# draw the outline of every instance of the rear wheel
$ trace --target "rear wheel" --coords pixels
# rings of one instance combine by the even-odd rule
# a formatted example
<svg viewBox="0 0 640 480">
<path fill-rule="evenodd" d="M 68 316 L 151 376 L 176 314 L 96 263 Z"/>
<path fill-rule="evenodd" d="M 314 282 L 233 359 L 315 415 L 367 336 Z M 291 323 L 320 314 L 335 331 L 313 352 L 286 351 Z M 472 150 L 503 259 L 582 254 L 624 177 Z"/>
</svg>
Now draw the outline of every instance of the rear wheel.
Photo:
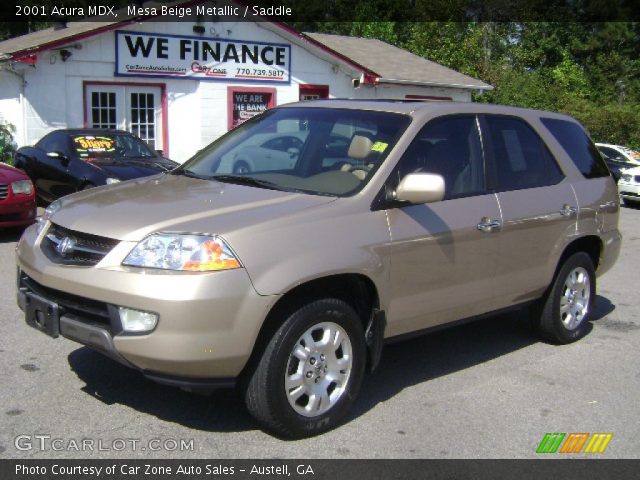
<svg viewBox="0 0 640 480">
<path fill-rule="evenodd" d="M 550 290 L 544 300 L 542 305 L 539 323 L 539 330 L 544 339 L 552 342 L 564 344 L 573 342 L 579 339 L 586 333 L 588 317 L 595 297 L 595 286 L 596 282 L 595 271 L 591 257 L 583 252 L 578 252 L 569 257 L 561 267 Z"/>
<path fill-rule="evenodd" d="M 266 429 L 283 437 L 300 438 L 318 434 L 337 426 L 342 420 L 357 397 L 364 374 L 365 362 L 364 333 L 360 319 L 353 309 L 343 301 L 335 299 L 321 299 L 301 308 L 288 317 L 269 342 L 261 359 L 249 378 L 245 393 L 245 401 L 250 412 Z"/>
</svg>

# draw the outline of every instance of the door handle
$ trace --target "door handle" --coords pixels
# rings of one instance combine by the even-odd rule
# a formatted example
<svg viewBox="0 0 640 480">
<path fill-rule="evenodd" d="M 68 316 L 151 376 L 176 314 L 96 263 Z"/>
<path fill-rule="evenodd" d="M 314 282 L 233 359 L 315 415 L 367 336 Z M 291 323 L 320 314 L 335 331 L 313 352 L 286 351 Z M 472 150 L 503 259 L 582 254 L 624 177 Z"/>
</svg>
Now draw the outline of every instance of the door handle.
<svg viewBox="0 0 640 480">
<path fill-rule="evenodd" d="M 492 232 L 494 228 L 498 228 L 501 226 L 501 222 L 498 220 L 494 220 L 489 217 L 483 217 L 480 222 L 477 226 L 477 229 L 487 233 Z"/>
<path fill-rule="evenodd" d="M 561 210 L 559 212 L 562 216 L 566 216 L 567 217 L 571 216 L 577 212 L 577 208 L 571 206 L 567 204 L 565 204 Z"/>
</svg>

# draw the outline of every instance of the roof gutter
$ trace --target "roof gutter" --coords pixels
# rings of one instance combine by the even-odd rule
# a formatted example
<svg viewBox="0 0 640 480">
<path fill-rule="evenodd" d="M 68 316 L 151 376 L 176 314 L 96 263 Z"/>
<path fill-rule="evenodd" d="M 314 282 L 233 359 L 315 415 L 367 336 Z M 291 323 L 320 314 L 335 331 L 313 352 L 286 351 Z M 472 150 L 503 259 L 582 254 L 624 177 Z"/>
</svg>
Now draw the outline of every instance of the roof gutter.
<svg viewBox="0 0 640 480">
<path fill-rule="evenodd" d="M 375 82 L 378 84 L 395 84 L 404 85 L 427 86 L 448 88 L 469 89 L 484 91 L 489 91 L 494 89 L 493 86 L 486 84 L 481 85 L 463 84 L 444 83 L 438 82 L 431 82 L 407 80 L 393 79 L 378 77 Z"/>
</svg>

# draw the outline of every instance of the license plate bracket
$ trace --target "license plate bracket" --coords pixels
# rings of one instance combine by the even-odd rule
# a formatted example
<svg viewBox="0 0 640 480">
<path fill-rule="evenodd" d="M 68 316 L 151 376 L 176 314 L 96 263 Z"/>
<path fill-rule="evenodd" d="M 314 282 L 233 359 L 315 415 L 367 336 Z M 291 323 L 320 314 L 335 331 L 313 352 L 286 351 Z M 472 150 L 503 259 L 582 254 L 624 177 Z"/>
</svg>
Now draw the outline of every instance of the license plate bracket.
<svg viewBox="0 0 640 480">
<path fill-rule="evenodd" d="M 54 338 L 58 337 L 60 333 L 60 308 L 56 303 L 49 301 L 31 292 L 25 292 L 25 319 L 27 324 L 32 327 Z"/>
</svg>

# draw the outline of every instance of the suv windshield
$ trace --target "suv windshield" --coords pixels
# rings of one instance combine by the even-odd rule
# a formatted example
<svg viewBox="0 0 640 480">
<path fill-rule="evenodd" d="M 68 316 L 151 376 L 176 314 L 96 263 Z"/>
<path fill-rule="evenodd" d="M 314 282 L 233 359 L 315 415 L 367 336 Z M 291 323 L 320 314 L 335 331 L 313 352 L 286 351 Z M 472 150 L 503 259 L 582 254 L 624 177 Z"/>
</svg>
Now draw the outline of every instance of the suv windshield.
<svg viewBox="0 0 640 480">
<path fill-rule="evenodd" d="M 199 152 L 174 173 L 234 183 L 240 183 L 261 188 L 295 191 L 323 195 L 349 196 L 361 189 L 384 160 L 410 122 L 410 118 L 404 115 L 385 112 L 341 109 L 292 107 L 271 110 L 248 121 Z"/>
<path fill-rule="evenodd" d="M 107 157 L 151 158 L 156 156 L 142 140 L 131 135 L 119 134 L 107 134 L 91 135 L 83 134 L 81 135 L 72 135 L 72 141 L 73 147 L 81 159 Z"/>
</svg>

